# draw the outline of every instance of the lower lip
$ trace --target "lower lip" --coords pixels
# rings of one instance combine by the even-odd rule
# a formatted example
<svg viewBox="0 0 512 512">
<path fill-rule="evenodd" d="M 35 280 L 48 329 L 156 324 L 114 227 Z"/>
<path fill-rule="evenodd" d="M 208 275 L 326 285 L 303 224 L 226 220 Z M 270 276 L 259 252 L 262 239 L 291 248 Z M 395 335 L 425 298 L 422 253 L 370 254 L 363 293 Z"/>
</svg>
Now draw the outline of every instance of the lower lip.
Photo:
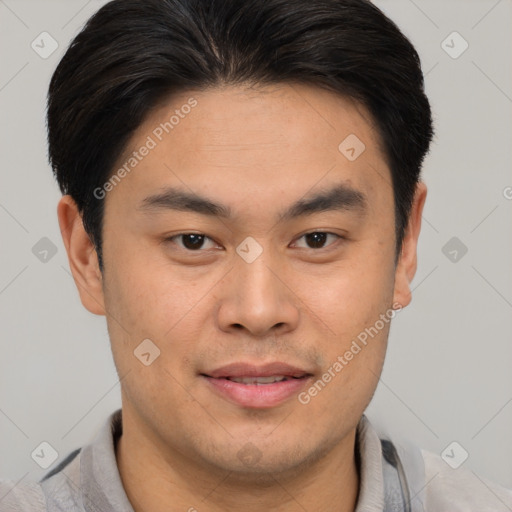
<svg viewBox="0 0 512 512">
<path fill-rule="evenodd" d="M 286 380 L 269 384 L 245 384 L 239 383 L 223 378 L 215 378 L 204 376 L 215 392 L 224 398 L 242 407 L 255 408 L 269 408 L 277 406 L 292 396 L 297 395 L 310 379 L 310 377 Z"/>
</svg>

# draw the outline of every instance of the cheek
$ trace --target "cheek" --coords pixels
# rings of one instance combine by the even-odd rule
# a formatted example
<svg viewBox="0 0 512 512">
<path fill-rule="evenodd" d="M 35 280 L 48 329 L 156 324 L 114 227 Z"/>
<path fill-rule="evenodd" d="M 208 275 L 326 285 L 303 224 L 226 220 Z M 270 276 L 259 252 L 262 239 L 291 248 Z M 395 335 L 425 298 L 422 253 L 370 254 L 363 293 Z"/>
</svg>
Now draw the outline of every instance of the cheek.
<svg viewBox="0 0 512 512">
<path fill-rule="evenodd" d="M 151 337 L 159 338 L 173 329 L 185 318 L 192 313 L 201 300 L 205 293 L 212 285 L 211 278 L 200 280 L 192 279 L 176 266 L 148 261 L 148 259 L 133 256 L 125 259 L 121 265 L 117 265 L 109 270 L 105 285 L 105 298 L 107 309 L 126 329 L 132 338 Z"/>
<path fill-rule="evenodd" d="M 188 273 L 169 265 L 150 264 L 145 260 L 133 257 L 125 259 L 122 266 L 112 267 L 105 282 L 105 301 L 108 312 L 107 321 L 114 360 L 120 376 L 128 375 L 125 385 L 127 393 L 135 400 L 143 399 L 146 394 L 150 403 L 160 403 L 166 407 L 169 400 L 179 402 L 186 406 L 187 396 L 177 382 L 187 385 L 186 381 L 192 373 L 190 359 L 196 359 L 201 339 L 207 339 L 206 322 L 213 314 L 212 301 L 218 276 L 206 275 L 201 278 L 194 278 Z M 147 368 L 135 355 L 142 341 L 150 339 L 158 349 L 158 357 Z"/>
<path fill-rule="evenodd" d="M 204 292 L 197 283 L 186 282 L 168 269 L 152 267 L 135 258 L 127 258 L 121 266 L 112 267 L 105 282 L 105 301 L 108 312 L 107 322 L 115 364 L 121 379 L 125 376 L 123 390 L 130 401 L 150 410 L 155 414 L 169 407 L 171 403 L 186 407 L 191 398 L 185 393 L 180 385 L 183 380 L 182 374 L 185 370 L 187 354 L 194 350 L 194 343 L 200 338 L 198 330 L 204 324 L 197 319 L 199 308 L 195 308 Z M 143 353 L 150 353 L 149 358 L 150 364 L 144 364 Z M 145 347 L 143 352 L 139 347 Z"/>
<path fill-rule="evenodd" d="M 303 279 L 302 293 L 307 297 L 306 304 L 313 313 L 309 315 L 317 325 L 317 332 L 322 333 L 318 341 L 318 349 L 322 351 L 325 364 L 324 371 L 316 390 L 312 389 L 313 396 L 321 388 L 322 397 L 315 401 L 319 409 L 331 403 L 339 403 L 338 414 L 344 415 L 347 410 L 362 412 L 373 395 L 382 367 L 386 350 L 390 324 L 395 313 L 391 310 L 393 294 L 394 269 L 392 257 L 384 258 L 383 254 L 373 249 L 366 256 L 348 263 L 341 263 L 326 276 L 317 275 L 315 279 Z"/>
<path fill-rule="evenodd" d="M 295 281 L 297 292 L 310 311 L 309 316 L 317 323 L 318 327 L 327 337 L 336 339 L 342 343 L 376 321 L 381 313 L 385 313 L 392 303 L 394 279 L 394 268 L 392 262 L 376 256 L 379 251 L 369 251 L 367 255 L 359 258 L 333 265 L 327 269 L 318 271 L 315 275 L 306 275 L 297 273 Z"/>
</svg>

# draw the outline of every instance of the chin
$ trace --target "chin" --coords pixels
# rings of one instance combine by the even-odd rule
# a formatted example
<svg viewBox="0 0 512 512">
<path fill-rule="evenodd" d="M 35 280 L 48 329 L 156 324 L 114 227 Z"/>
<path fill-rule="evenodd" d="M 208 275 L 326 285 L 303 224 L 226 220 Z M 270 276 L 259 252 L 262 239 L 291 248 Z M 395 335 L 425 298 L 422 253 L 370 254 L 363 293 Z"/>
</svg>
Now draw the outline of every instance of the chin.
<svg viewBox="0 0 512 512">
<path fill-rule="evenodd" d="M 332 449 L 333 442 L 319 440 L 318 446 L 305 447 L 301 439 L 285 447 L 283 441 L 278 441 L 270 445 L 263 443 L 254 444 L 249 441 L 236 452 L 227 455 L 228 451 L 218 448 L 221 453 L 226 454 L 220 459 L 212 460 L 209 452 L 210 463 L 219 469 L 230 473 L 227 480 L 231 484 L 248 484 L 262 486 L 268 486 L 275 485 L 276 480 L 283 481 L 296 478 L 302 474 L 305 469 L 309 469 Z"/>
</svg>

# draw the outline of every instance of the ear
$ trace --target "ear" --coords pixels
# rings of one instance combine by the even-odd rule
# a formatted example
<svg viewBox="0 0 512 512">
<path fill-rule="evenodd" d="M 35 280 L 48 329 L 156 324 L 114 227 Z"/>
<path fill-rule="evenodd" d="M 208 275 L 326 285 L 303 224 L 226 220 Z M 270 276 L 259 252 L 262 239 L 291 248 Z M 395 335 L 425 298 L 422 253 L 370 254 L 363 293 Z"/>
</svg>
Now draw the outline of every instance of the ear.
<svg viewBox="0 0 512 512">
<path fill-rule="evenodd" d="M 410 286 L 417 269 L 417 245 L 421 227 L 421 222 L 423 209 L 427 193 L 427 187 L 422 181 L 417 184 L 409 219 L 402 244 L 400 255 L 395 272 L 394 298 L 393 302 L 398 303 L 403 307 L 407 306 L 411 301 L 412 297 Z"/>
<path fill-rule="evenodd" d="M 102 285 L 102 277 L 95 248 L 83 226 L 82 217 L 74 200 L 68 195 L 64 195 L 59 202 L 57 212 L 61 233 L 68 257 L 69 265 L 83 305 L 89 312 L 99 315 L 105 315 L 104 301 Z"/>
</svg>

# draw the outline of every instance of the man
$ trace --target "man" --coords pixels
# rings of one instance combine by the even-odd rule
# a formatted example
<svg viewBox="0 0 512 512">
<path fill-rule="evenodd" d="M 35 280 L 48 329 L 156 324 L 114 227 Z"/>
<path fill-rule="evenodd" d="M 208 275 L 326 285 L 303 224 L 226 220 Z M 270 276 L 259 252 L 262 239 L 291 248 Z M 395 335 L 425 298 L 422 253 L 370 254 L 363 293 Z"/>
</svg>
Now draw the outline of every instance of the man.
<svg viewBox="0 0 512 512">
<path fill-rule="evenodd" d="M 71 454 L 39 482 L 21 487 L 4 481 L 0 510 L 58 511 L 307 511 L 496 511 L 512 509 L 512 492 L 481 480 L 464 468 L 453 470 L 437 456 L 381 438 L 363 414 L 373 395 L 382 369 L 391 319 L 409 303 L 426 188 L 419 177 L 432 136 L 432 120 L 417 53 L 398 28 L 375 7 L 365 0 L 264 0 L 253 2 L 218 0 L 114 0 L 99 10 L 74 40 L 51 79 L 48 101 L 49 156 L 63 194 L 57 212 L 71 269 L 84 307 L 93 313 L 106 316 L 114 360 L 121 381 L 122 409 L 111 416 L 94 442 Z"/>
</svg>

